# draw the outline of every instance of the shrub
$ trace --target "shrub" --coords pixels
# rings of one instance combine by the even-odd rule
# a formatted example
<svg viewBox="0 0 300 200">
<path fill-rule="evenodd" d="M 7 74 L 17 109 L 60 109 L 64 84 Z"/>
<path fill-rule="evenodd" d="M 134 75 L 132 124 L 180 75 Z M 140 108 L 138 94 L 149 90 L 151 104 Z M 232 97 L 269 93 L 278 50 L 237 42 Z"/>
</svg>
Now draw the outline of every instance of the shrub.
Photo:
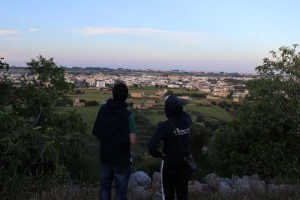
<svg viewBox="0 0 300 200">
<path fill-rule="evenodd" d="M 273 59 L 265 58 L 262 65 L 257 67 L 258 77 L 255 79 L 247 82 L 247 87 L 249 94 L 238 110 L 236 118 L 223 130 L 221 130 L 214 135 L 211 141 L 210 150 L 211 159 L 215 167 L 217 174 L 231 176 L 232 174 L 239 175 L 249 175 L 257 173 L 265 179 L 269 179 L 275 176 L 287 177 L 291 182 L 299 182 L 300 172 L 299 165 L 300 167 L 300 147 L 299 143 L 300 139 L 299 129 L 300 119 L 299 77 L 300 71 L 300 52 L 296 52 L 297 44 L 292 47 L 281 47 L 278 53 L 271 51 Z"/>
<path fill-rule="evenodd" d="M 81 173 L 86 169 L 83 153 L 86 147 L 82 139 L 88 137 L 85 135 L 86 125 L 77 112 L 59 113 L 55 112 L 56 105 L 60 105 L 63 99 L 67 99 L 65 95 L 72 87 L 64 81 L 64 68 L 57 67 L 52 58 L 48 60 L 39 55 L 37 59 L 33 59 L 27 63 L 28 70 L 37 78 L 29 82 L 25 77 L 21 77 L 21 84 L 17 87 L 12 84 L 8 78 L 0 78 L 0 86 L 2 95 L 0 95 L 0 150 L 1 154 L 0 183 L 0 195 L 1 199 L 25 199 L 33 194 L 41 191 L 59 183 L 65 182 L 71 179 L 76 180 L 81 180 L 81 176 L 75 171 L 80 169 Z M 70 160 L 70 155 L 76 156 L 76 167 Z"/>
<path fill-rule="evenodd" d="M 99 102 L 98 102 L 94 100 L 92 101 L 87 101 L 85 102 L 85 106 L 99 106 Z"/>
</svg>

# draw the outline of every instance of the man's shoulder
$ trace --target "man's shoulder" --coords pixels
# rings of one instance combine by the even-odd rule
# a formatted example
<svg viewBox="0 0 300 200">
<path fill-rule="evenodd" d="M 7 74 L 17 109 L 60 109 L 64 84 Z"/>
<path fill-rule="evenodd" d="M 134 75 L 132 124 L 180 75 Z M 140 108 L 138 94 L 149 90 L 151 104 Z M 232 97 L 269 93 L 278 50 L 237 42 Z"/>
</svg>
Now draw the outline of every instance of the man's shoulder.
<svg viewBox="0 0 300 200">
<path fill-rule="evenodd" d="M 99 109 L 102 110 L 100 109 L 105 109 L 107 107 L 107 103 L 102 103 L 101 105 L 100 103 Z"/>
<path fill-rule="evenodd" d="M 130 117 L 134 118 L 134 114 L 132 112 L 128 111 L 129 115 L 129 117 Z"/>
<path fill-rule="evenodd" d="M 158 122 L 157 126 L 161 128 L 167 127 L 168 126 L 170 122 L 169 123 L 169 119 L 164 121 Z"/>
</svg>

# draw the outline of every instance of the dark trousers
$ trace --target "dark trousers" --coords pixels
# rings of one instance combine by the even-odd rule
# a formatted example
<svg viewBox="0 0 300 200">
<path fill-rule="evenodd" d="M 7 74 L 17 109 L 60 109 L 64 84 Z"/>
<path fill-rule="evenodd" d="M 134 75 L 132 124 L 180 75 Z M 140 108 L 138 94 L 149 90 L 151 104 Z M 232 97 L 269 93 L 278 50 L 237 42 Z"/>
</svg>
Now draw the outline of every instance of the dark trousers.
<svg viewBox="0 0 300 200">
<path fill-rule="evenodd" d="M 163 171 L 162 173 L 163 191 L 165 196 L 165 200 L 173 200 L 175 199 L 175 195 L 176 193 L 177 200 L 187 200 L 188 198 L 188 185 L 189 175 L 187 175 L 185 171 L 185 167 L 183 161 L 175 161 L 177 162 L 171 161 L 164 161 Z"/>
</svg>

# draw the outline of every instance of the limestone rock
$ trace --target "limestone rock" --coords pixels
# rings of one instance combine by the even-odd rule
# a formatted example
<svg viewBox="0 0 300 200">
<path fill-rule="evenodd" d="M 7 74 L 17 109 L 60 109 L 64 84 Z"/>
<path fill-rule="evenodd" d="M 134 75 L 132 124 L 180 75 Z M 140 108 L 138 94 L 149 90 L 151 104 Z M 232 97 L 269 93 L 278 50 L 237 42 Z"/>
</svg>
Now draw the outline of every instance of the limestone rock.
<svg viewBox="0 0 300 200">
<path fill-rule="evenodd" d="M 238 196 L 241 195 L 249 194 L 250 192 L 250 185 L 249 178 L 246 176 L 242 177 L 244 178 L 239 178 L 234 182 L 233 187 L 234 190 Z"/>
<path fill-rule="evenodd" d="M 204 191 L 204 188 L 202 184 L 198 181 L 189 181 L 188 186 L 188 191 L 191 193 L 200 193 Z"/>
<path fill-rule="evenodd" d="M 130 193 L 130 199 L 134 200 L 149 199 L 152 195 L 150 191 L 140 186 L 139 186 L 132 188 L 132 189 Z"/>
<path fill-rule="evenodd" d="M 214 173 L 210 174 L 209 174 L 204 177 L 203 181 L 207 184 L 208 184 L 208 187 L 214 191 L 217 191 L 219 186 L 220 181 L 220 177 L 218 176 Z"/>
<path fill-rule="evenodd" d="M 152 187 L 154 191 L 158 191 L 161 192 L 161 187 L 162 189 L 161 185 L 162 187 L 161 180 L 161 173 L 159 172 L 154 172 L 152 178 L 153 176 Z"/>
<path fill-rule="evenodd" d="M 224 181 L 220 181 L 218 189 L 219 194 L 223 197 L 225 198 L 227 197 L 231 197 L 233 195 L 233 191 L 231 187 L 228 183 Z"/>
<path fill-rule="evenodd" d="M 151 178 L 147 175 L 148 174 L 142 171 L 138 171 L 134 173 L 130 176 L 130 178 L 128 186 L 130 188 L 138 187 L 138 186 L 143 188 L 146 189 L 150 188 L 151 186 Z"/>
<path fill-rule="evenodd" d="M 265 196 L 267 192 L 266 193 L 267 187 L 267 186 L 265 182 L 266 181 L 262 181 L 258 179 L 250 179 L 249 184 L 250 182 L 250 188 L 252 193 L 259 196 Z"/>
</svg>

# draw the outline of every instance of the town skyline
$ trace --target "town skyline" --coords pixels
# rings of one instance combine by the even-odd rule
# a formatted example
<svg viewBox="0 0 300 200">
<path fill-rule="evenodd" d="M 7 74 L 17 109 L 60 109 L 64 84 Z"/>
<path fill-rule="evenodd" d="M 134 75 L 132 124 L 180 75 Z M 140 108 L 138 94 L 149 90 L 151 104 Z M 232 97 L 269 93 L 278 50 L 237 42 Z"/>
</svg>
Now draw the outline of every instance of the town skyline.
<svg viewBox="0 0 300 200">
<path fill-rule="evenodd" d="M 300 27 L 296 26 L 300 17 L 298 10 L 300 2 L 295 0 L 279 1 L 264 0 L 242 1 L 237 0 L 223 1 L 219 0 L 207 1 L 189 0 L 184 2 L 177 0 L 153 1 L 149 2 L 133 0 L 121 1 L 104 1 L 88 0 L 83 2 L 46 0 L 44 1 L 30 0 L 25 2 L 21 1 L 6 1 L 0 2 L 3 8 L 0 14 L 1 19 L 0 30 L 0 55 L 12 66 L 24 66 L 26 62 L 38 55 L 42 55 L 47 58 L 53 57 L 58 65 L 69 67 L 99 67 L 141 69 L 167 70 L 208 71 L 219 71 L 249 73 L 254 73 L 256 67 L 262 64 L 265 57 L 270 57 L 270 50 L 276 51 L 283 46 L 290 46 L 299 42 Z"/>
<path fill-rule="evenodd" d="M 201 92 L 197 95 L 212 100 L 231 99 L 236 102 L 240 102 L 248 93 L 245 86 L 245 82 L 254 78 L 249 74 L 242 74 L 216 73 L 212 74 L 200 73 L 187 73 L 176 70 L 171 72 L 151 71 L 137 71 L 122 69 L 124 70 L 111 70 L 107 68 L 95 70 L 91 69 L 75 68 L 65 71 L 64 77 L 66 82 L 70 83 L 79 88 L 86 87 L 99 90 L 111 88 L 116 82 L 121 81 L 125 83 L 130 88 L 139 88 L 154 87 L 159 90 L 164 89 L 183 89 Z M 25 78 L 30 82 L 36 78 L 36 76 L 29 73 L 27 74 L 25 70 L 18 68 L 12 68 L 17 73 L 1 72 L 0 77 L 3 75 L 9 77 L 13 84 L 17 85 L 21 83 L 21 79 Z"/>
<path fill-rule="evenodd" d="M 168 75 L 172 75 L 172 73 L 184 73 L 197 74 L 201 73 L 215 75 L 223 75 L 221 74 L 228 75 L 226 74 L 233 75 L 247 75 L 251 76 L 256 75 L 256 72 L 240 72 L 234 71 L 230 72 L 224 71 L 212 71 L 206 70 L 208 71 L 200 70 L 195 70 L 175 69 L 169 68 L 171 69 L 155 69 L 147 68 L 149 69 L 137 68 L 136 69 L 130 68 L 124 68 L 122 67 L 114 68 L 102 66 L 103 67 L 95 66 L 78 67 L 76 66 L 70 67 L 58 65 L 56 66 L 61 67 L 65 69 L 66 73 L 73 73 L 77 71 L 79 73 L 85 74 L 94 73 L 100 73 L 104 72 L 105 73 L 109 72 L 116 73 L 131 73 L 129 72 L 137 73 L 135 72 L 143 73 L 156 72 L 161 73 L 165 72 L 167 73 L 171 73 Z M 21 72 L 21 74 L 22 74 L 26 73 L 27 67 L 28 66 L 15 66 L 10 65 L 10 69 L 6 72 L 2 72 L 3 74 L 7 73 L 8 74 L 13 73 L 13 74 L 17 73 L 17 74 Z M 183 76 L 185 75 L 183 74 L 179 74 Z"/>
</svg>

